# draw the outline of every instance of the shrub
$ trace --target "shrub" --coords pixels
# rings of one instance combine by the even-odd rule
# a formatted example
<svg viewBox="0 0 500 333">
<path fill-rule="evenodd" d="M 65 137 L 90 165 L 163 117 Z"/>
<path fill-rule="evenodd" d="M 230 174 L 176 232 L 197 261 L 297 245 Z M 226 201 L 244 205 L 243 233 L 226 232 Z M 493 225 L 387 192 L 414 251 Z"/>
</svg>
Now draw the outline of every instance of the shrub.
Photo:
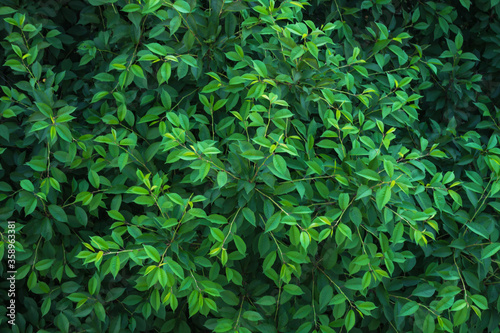
<svg viewBox="0 0 500 333">
<path fill-rule="evenodd" d="M 499 0 L 427 2 L 376 0 L 354 1 L 259 1 L 131 0 L 9 1 L 0 7 L 3 67 L 0 112 L 0 218 L 16 222 L 16 326 L 7 323 L 8 296 L 2 295 L 0 324 L 17 332 L 335 332 L 348 331 L 499 332 L 499 252 L 500 170 L 498 84 L 492 81 L 499 73 Z M 4 256 L 0 272 L 7 275 L 8 223 L 4 223 L 0 254 Z"/>
</svg>

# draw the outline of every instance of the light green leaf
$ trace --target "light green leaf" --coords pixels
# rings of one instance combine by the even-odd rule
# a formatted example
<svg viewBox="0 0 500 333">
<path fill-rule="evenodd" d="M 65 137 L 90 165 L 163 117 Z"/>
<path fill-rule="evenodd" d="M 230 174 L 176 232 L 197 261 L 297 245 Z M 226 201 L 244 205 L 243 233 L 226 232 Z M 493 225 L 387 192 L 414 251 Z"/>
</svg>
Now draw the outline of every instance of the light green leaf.
<svg viewBox="0 0 500 333">
<path fill-rule="evenodd" d="M 111 210 L 107 212 L 110 217 L 116 220 L 121 221 L 125 221 L 125 219 L 121 213 L 115 210 Z"/>
<path fill-rule="evenodd" d="M 133 64 L 135 65 L 132 65 L 130 69 L 131 69 L 132 73 L 136 76 L 137 76 L 141 78 L 145 78 L 144 73 L 142 69 L 139 65 Z"/>
<path fill-rule="evenodd" d="M 181 0 L 177 0 L 173 5 L 174 9 L 182 13 L 190 13 L 191 11 L 191 9 L 189 5 L 186 1 Z"/>
<path fill-rule="evenodd" d="M 253 60 L 254 68 L 261 77 L 267 78 L 268 74 L 266 66 L 262 61 L 258 60 Z"/>
<path fill-rule="evenodd" d="M 167 262 L 168 267 L 181 279 L 184 279 L 184 269 L 176 262 L 169 258 L 166 262 Z"/>
<path fill-rule="evenodd" d="M 340 232 L 350 240 L 352 240 L 352 232 L 350 228 L 346 225 L 342 223 L 339 223 L 337 227 Z"/>
<path fill-rule="evenodd" d="M 299 296 L 300 295 L 304 294 L 304 293 L 300 287 L 296 285 L 292 284 L 288 284 L 283 287 L 284 291 L 285 291 L 291 295 Z"/>
<path fill-rule="evenodd" d="M 277 171 L 282 174 L 285 175 L 287 172 L 287 164 L 284 158 L 281 156 L 277 154 L 276 154 L 274 155 L 273 156 L 273 164 Z"/>
<path fill-rule="evenodd" d="M 114 278 L 116 279 L 117 274 L 118 275 L 120 268 L 120 258 L 118 255 L 114 255 L 110 262 L 110 271 Z"/>
<path fill-rule="evenodd" d="M 152 246 L 148 245 L 143 245 L 144 248 L 146 253 L 148 256 L 150 258 L 156 262 L 159 262 L 161 258 L 159 253 L 157 249 Z"/>
<path fill-rule="evenodd" d="M 385 205 L 390 201 L 391 197 L 391 188 L 387 185 L 382 187 L 376 191 L 376 200 L 377 206 L 381 211 Z"/>
<path fill-rule="evenodd" d="M 355 323 L 355 314 L 353 310 L 349 310 L 345 318 L 345 323 L 346 331 L 348 332 L 354 327 Z"/>
<path fill-rule="evenodd" d="M 483 249 L 481 255 L 481 259 L 485 259 L 490 257 L 494 255 L 499 251 L 500 251 L 500 243 L 493 243 L 488 245 L 484 248 Z"/>
<path fill-rule="evenodd" d="M 364 178 L 375 181 L 379 181 L 381 180 L 380 176 L 376 171 L 369 169 L 365 169 L 355 173 Z"/>
</svg>

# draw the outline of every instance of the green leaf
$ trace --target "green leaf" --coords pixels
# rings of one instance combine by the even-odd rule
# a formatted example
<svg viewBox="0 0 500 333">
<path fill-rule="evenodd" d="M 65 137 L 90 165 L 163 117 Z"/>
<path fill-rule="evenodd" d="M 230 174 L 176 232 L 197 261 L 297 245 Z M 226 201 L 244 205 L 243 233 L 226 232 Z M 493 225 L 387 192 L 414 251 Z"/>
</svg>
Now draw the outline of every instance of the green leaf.
<svg viewBox="0 0 500 333">
<path fill-rule="evenodd" d="M 307 249 L 310 243 L 311 239 L 311 238 L 308 232 L 304 231 L 300 233 L 300 243 L 304 250 L 308 250 Z"/>
<path fill-rule="evenodd" d="M 171 259 L 167 259 L 167 261 L 166 261 L 168 266 L 172 271 L 175 274 L 181 279 L 184 279 L 184 271 L 182 267 L 176 262 Z"/>
<path fill-rule="evenodd" d="M 244 218 L 254 226 L 256 226 L 256 221 L 254 212 L 249 208 L 248 207 L 244 207 L 242 211 Z"/>
<path fill-rule="evenodd" d="M 54 321 L 55 326 L 61 331 L 59 332 L 69 332 L 69 321 L 65 315 L 62 312 L 55 316 Z M 101 303 L 97 303 L 95 304 L 99 304 Z"/>
<path fill-rule="evenodd" d="M 99 320 L 104 322 L 106 319 L 106 313 L 104 307 L 100 302 L 95 302 L 93 308 L 96 315 Z"/>
<path fill-rule="evenodd" d="M 233 235 L 234 242 L 239 253 L 240 252 L 241 254 L 245 254 L 247 249 L 246 245 L 244 241 L 241 237 L 237 235 Z"/>
<path fill-rule="evenodd" d="M 6 15 L 11 14 L 16 12 L 16 9 L 14 9 L 10 7 L 6 6 L 2 6 L 1 8 L 0 6 L 0 15 Z"/>
<path fill-rule="evenodd" d="M 469 229 L 478 235 L 486 239 L 489 239 L 490 235 L 486 228 L 482 225 L 478 223 L 477 223 L 472 222 L 467 225 Z"/>
<path fill-rule="evenodd" d="M 260 313 L 253 311 L 245 311 L 242 316 L 246 319 L 250 321 L 256 322 L 264 319 L 261 315 Z"/>
<path fill-rule="evenodd" d="M 411 301 L 409 302 L 407 302 L 401 309 L 399 313 L 399 316 L 409 316 L 416 312 L 419 308 L 419 304 L 415 302 Z"/>
<path fill-rule="evenodd" d="M 362 186 L 359 186 L 357 191 L 356 200 L 358 200 L 365 197 L 370 196 L 371 196 L 372 193 L 372 189 L 365 185 L 360 185 Z"/>
<path fill-rule="evenodd" d="M 48 206 L 48 209 L 50 213 L 57 221 L 65 222 L 69 221 L 68 220 L 67 216 L 63 209 L 59 206 L 53 204 Z"/>
<path fill-rule="evenodd" d="M 260 160 L 264 158 L 264 153 L 261 151 L 253 149 L 251 149 L 242 153 L 241 156 L 251 161 L 256 161 Z"/>
<path fill-rule="evenodd" d="M 369 179 L 367 180 L 379 181 L 381 180 L 380 175 L 376 172 L 372 170 L 368 169 L 365 169 L 363 170 L 355 173 L 357 174 L 364 178 Z"/>
<path fill-rule="evenodd" d="M 125 166 L 127 165 L 128 159 L 128 153 L 121 153 L 118 159 L 118 166 L 120 171 L 122 171 Z"/>
<path fill-rule="evenodd" d="M 156 54 L 163 56 L 167 56 L 168 53 L 167 52 L 164 46 L 163 46 L 158 43 L 150 43 L 145 45 L 150 51 Z"/>
<path fill-rule="evenodd" d="M 352 222 L 357 226 L 360 226 L 362 222 L 362 218 L 363 218 L 362 214 L 358 207 L 351 207 L 349 211 L 349 217 Z"/>
<path fill-rule="evenodd" d="M 291 295 L 298 296 L 302 295 L 304 293 L 300 287 L 296 285 L 292 284 L 288 284 L 283 287 L 284 291 L 285 291 Z"/>
<path fill-rule="evenodd" d="M 388 47 L 392 52 L 398 56 L 399 65 L 401 66 L 405 64 L 408 60 L 408 55 L 399 47 L 395 45 L 389 45 Z"/>
<path fill-rule="evenodd" d="M 156 262 L 160 262 L 161 257 L 157 249 L 152 246 L 148 245 L 143 245 L 145 251 L 149 258 L 150 258 Z"/>
<path fill-rule="evenodd" d="M 219 187 L 220 188 L 225 187 L 223 186 L 227 184 L 227 173 L 224 171 L 219 171 L 217 177 L 217 183 Z"/>
<path fill-rule="evenodd" d="M 45 270 L 51 267 L 53 264 L 55 260 L 53 259 L 43 259 L 45 260 L 41 260 L 35 264 L 35 268 L 40 271 Z"/>
<path fill-rule="evenodd" d="M 120 257 L 117 255 L 116 255 L 112 257 L 110 263 L 110 271 L 114 278 L 116 279 L 120 269 Z"/>
<path fill-rule="evenodd" d="M 462 48 L 463 42 L 463 37 L 461 33 L 460 32 L 456 35 L 455 40 L 455 45 L 458 51 L 459 50 Z M 469 1 L 469 6 L 470 4 L 470 0 Z"/>
<path fill-rule="evenodd" d="M 342 223 L 339 223 L 337 227 L 340 232 L 350 240 L 352 240 L 352 232 L 350 228 L 346 225 Z"/>
<path fill-rule="evenodd" d="M 481 253 L 481 258 L 482 260 L 490 257 L 494 255 L 499 251 L 500 251 L 500 243 L 493 243 L 488 245 L 484 248 L 483 249 Z"/>
<path fill-rule="evenodd" d="M 262 296 L 264 297 L 260 297 L 255 303 L 263 306 L 275 305 L 276 304 L 276 300 L 275 297 L 271 296 Z"/>
<path fill-rule="evenodd" d="M 110 217 L 116 220 L 121 221 L 125 221 L 125 219 L 121 213 L 115 210 L 111 210 L 107 212 Z"/>
<path fill-rule="evenodd" d="M 127 193 L 129 193 L 141 195 L 148 195 L 149 193 L 150 192 L 146 189 L 142 187 L 137 186 L 133 186 L 127 190 Z"/>
<path fill-rule="evenodd" d="M 20 184 L 23 189 L 30 192 L 34 192 L 34 186 L 30 180 L 24 179 L 25 180 L 21 180 Z"/>
<path fill-rule="evenodd" d="M 353 310 L 349 310 L 345 318 L 345 323 L 346 331 L 348 332 L 354 327 L 355 323 L 355 314 Z"/>
<path fill-rule="evenodd" d="M 93 96 L 93 97 L 91 101 L 91 103 L 95 103 L 102 99 L 103 98 L 110 93 L 106 91 L 101 91 L 97 93 Z"/>
<path fill-rule="evenodd" d="M 306 43 L 309 53 L 310 51 L 311 55 L 318 60 L 318 56 L 319 52 L 317 45 L 312 42 L 308 42 Z"/>
<path fill-rule="evenodd" d="M 434 333 L 435 331 L 435 323 L 433 318 L 431 314 L 427 314 L 427 315 L 425 318 L 422 329 L 423 331 L 423 333 Z"/>
<path fill-rule="evenodd" d="M 259 75 L 265 78 L 267 78 L 268 74 L 266 66 L 262 61 L 258 60 L 253 60 L 254 69 L 256 70 Z"/>
<path fill-rule="evenodd" d="M 188 65 L 195 68 L 198 68 L 198 66 L 195 58 L 189 55 L 181 55 L 181 60 Z"/>
<path fill-rule="evenodd" d="M 100 73 L 96 75 L 93 78 L 99 81 L 104 82 L 115 82 L 116 80 L 114 76 L 108 73 Z"/>
<path fill-rule="evenodd" d="M 37 106 L 41 113 L 45 116 L 49 118 L 53 116 L 53 112 L 51 107 L 44 103 L 36 103 Z"/>
<path fill-rule="evenodd" d="M 133 64 L 130 68 L 132 72 L 135 76 L 137 76 L 141 78 L 145 78 L 144 73 L 142 69 L 139 65 Z"/>
<path fill-rule="evenodd" d="M 472 0 L 460 0 L 460 2 L 464 8 L 465 7 L 468 11 L 470 9 L 471 1 Z"/>
<path fill-rule="evenodd" d="M 423 284 L 419 284 L 415 290 L 412 293 L 413 296 L 424 297 L 430 297 L 435 293 L 436 289 L 432 286 L 426 283 L 421 283 Z"/>
<path fill-rule="evenodd" d="M 223 242 L 225 238 L 225 236 L 223 232 L 220 229 L 216 228 L 210 228 L 210 231 L 213 237 L 219 242 Z"/>
<path fill-rule="evenodd" d="M 190 13 L 191 11 L 191 9 L 188 3 L 182 0 L 177 0 L 173 5 L 174 9 L 182 13 Z"/>
<path fill-rule="evenodd" d="M 385 206 L 390 200 L 391 198 L 391 188 L 388 186 L 382 186 L 381 188 L 376 191 L 376 203 L 379 210 L 382 210 Z"/>
<path fill-rule="evenodd" d="M 339 205 L 342 210 L 348 209 L 347 208 L 349 204 L 350 199 L 349 198 L 349 194 L 345 193 L 341 193 L 339 196 Z"/>
<path fill-rule="evenodd" d="M 162 79 L 166 82 L 168 83 L 169 79 L 171 75 L 171 65 L 169 62 L 164 62 L 160 68 L 160 72 L 159 70 Z"/>
<path fill-rule="evenodd" d="M 274 155 L 273 156 L 273 164 L 277 171 L 283 175 L 284 175 L 288 172 L 286 160 L 281 156 L 276 154 Z"/>
<path fill-rule="evenodd" d="M 41 313 L 42 317 L 46 315 L 50 310 L 51 306 L 51 299 L 49 295 L 48 298 L 47 296 L 42 304 L 41 309 Z M 1 12 L 1 7 L 0 10 Z"/>
<path fill-rule="evenodd" d="M 481 309 L 483 310 L 487 310 L 488 308 L 488 302 L 486 298 L 482 295 L 476 294 L 477 295 L 473 295 L 470 297 L 474 303 L 475 304 Z"/>
</svg>

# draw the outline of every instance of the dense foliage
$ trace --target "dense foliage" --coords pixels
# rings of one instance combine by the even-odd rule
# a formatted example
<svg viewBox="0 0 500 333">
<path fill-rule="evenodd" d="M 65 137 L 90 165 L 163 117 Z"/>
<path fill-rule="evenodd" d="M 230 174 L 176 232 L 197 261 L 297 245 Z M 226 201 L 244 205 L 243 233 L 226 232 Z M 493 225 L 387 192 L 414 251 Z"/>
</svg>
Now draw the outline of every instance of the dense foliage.
<svg viewBox="0 0 500 333">
<path fill-rule="evenodd" d="M 397 1 L 383 0 L 240 1 L 224 0 L 54 0 L 40 1 L 2 0 L 0 10 L 1 63 L 0 156 L 1 276 L 7 276 L 8 220 L 16 222 L 16 326 L 10 325 L 6 316 L 9 297 L 1 293 L 0 326 L 16 332 L 390 332 L 499 332 L 500 288 L 500 150 L 497 138 L 500 132 L 499 83 L 492 80 L 500 75 L 500 0 Z M 2 279 L 0 286 L 7 291 L 9 281 Z"/>
</svg>

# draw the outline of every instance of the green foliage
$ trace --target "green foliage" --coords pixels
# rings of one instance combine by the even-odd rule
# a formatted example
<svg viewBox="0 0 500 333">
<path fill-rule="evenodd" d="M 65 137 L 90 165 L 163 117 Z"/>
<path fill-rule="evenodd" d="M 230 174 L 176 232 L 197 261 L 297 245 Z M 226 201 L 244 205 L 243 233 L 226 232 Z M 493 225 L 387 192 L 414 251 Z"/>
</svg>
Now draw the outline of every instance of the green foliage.
<svg viewBox="0 0 500 333">
<path fill-rule="evenodd" d="M 29 1 L 6 0 L 0 8 L 1 62 L 0 147 L 0 220 L 16 220 L 17 308 L 16 326 L 7 325 L 7 296 L 2 294 L 0 325 L 16 332 L 353 332 L 499 332 L 500 199 L 500 134 L 499 85 L 492 80 L 500 74 L 499 56 L 500 5 L 498 0 L 432 2 L 313 0 L 281 1 L 111 0 Z M 2 222 L 0 250 L 6 263 L 8 225 Z M 9 269 L 1 265 L 1 276 Z"/>
</svg>

